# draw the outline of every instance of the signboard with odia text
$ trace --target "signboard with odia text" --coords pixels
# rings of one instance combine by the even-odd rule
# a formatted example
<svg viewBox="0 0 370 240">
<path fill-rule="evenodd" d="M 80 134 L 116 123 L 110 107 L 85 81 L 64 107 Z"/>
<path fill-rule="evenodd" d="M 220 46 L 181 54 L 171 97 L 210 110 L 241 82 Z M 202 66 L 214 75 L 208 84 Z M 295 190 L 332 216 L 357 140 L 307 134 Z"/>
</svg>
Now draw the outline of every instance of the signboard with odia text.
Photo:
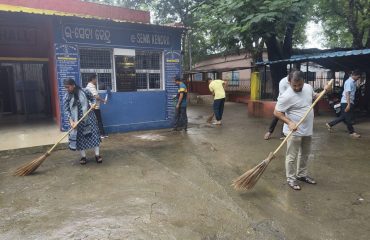
<svg viewBox="0 0 370 240">
<path fill-rule="evenodd" d="M 62 43 L 85 44 L 94 45 L 117 46 L 121 46 L 137 48 L 139 47 L 157 49 L 180 49 L 180 44 L 181 40 L 179 34 L 172 34 L 172 32 L 163 27 L 153 25 L 135 24 L 118 25 L 112 24 L 103 26 L 77 23 L 59 23 L 55 39 Z M 174 31 L 178 32 L 180 30 L 176 29 Z"/>
<path fill-rule="evenodd" d="M 61 130 L 64 131 L 68 130 L 70 126 L 68 120 L 65 115 L 65 110 L 63 105 L 64 99 L 66 92 L 64 85 L 64 80 L 70 78 L 76 81 L 77 84 L 80 84 L 80 76 L 79 59 L 78 50 L 77 46 L 72 45 L 60 44 L 55 44 L 56 65 L 57 69 L 58 92 L 60 105 L 61 117 Z"/>
</svg>

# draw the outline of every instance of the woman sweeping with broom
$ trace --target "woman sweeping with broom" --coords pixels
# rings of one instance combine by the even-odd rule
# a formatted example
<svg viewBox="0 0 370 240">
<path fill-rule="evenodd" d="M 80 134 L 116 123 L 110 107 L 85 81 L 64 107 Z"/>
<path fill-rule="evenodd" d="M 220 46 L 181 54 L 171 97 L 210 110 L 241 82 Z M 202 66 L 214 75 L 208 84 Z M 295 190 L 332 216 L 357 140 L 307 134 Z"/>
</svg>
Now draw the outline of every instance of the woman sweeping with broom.
<svg viewBox="0 0 370 240">
<path fill-rule="evenodd" d="M 95 105 L 95 98 L 87 91 L 82 90 L 75 82 L 73 79 L 67 79 L 64 83 L 67 93 L 64 99 L 64 108 L 71 126 L 71 129 L 67 132 L 43 155 L 19 167 L 13 174 L 15 176 L 27 176 L 33 173 L 47 158 L 56 147 L 65 137 L 69 135 L 69 146 L 71 150 L 80 150 L 82 157 L 79 163 L 83 165 L 87 162 L 85 149 L 95 148 L 95 159 L 97 163 L 102 163 L 102 158 L 99 153 L 100 139 L 96 116 L 93 112 Z M 89 106 L 89 102 L 92 102 L 91 106 Z"/>
<path fill-rule="evenodd" d="M 74 128 L 69 135 L 69 149 L 74 150 L 80 151 L 81 155 L 80 164 L 84 166 L 87 162 L 85 149 L 94 149 L 95 153 L 95 161 L 98 163 L 102 163 L 102 158 L 99 152 L 99 146 L 101 142 L 97 120 L 95 114 L 91 111 L 76 127 L 76 124 L 90 108 L 90 102 L 93 106 L 96 100 L 89 91 L 85 91 L 78 86 L 73 79 L 67 79 L 63 82 L 67 92 L 64 99 L 64 105 L 65 113 L 67 117 L 72 128 Z"/>
</svg>

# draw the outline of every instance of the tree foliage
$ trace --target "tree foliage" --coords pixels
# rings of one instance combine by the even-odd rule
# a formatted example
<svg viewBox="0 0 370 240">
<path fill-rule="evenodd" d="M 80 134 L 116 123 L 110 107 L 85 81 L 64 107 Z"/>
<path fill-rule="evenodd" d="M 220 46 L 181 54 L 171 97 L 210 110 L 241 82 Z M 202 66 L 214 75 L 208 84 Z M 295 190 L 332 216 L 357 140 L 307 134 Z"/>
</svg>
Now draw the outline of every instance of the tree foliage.
<svg viewBox="0 0 370 240">
<path fill-rule="evenodd" d="M 155 22 L 163 24 L 176 22 L 180 22 L 188 29 L 182 38 L 182 45 L 184 57 L 184 69 L 191 69 L 191 59 L 197 61 L 203 56 L 207 55 L 207 52 L 209 45 L 205 36 L 200 30 L 198 21 L 203 15 L 198 11 L 199 7 L 205 4 L 205 0 L 156 0 L 152 2 L 151 6 L 154 12 Z M 191 51 L 191 48 L 195 50 L 196 51 Z M 191 52 L 194 55 L 190 56 Z"/>
<path fill-rule="evenodd" d="M 260 60 L 263 47 L 266 46 L 269 60 L 278 60 L 291 57 L 293 45 L 305 40 L 304 36 L 302 33 L 308 19 L 310 1 L 290 0 L 215 0 L 201 7 L 203 13 L 207 13 L 201 20 L 200 26 L 209 33 L 209 37 L 213 45 L 219 49 L 230 50 L 243 48 L 253 53 L 254 60 Z M 287 74 L 286 68 L 277 64 L 270 67 L 273 80 L 273 88 L 278 89 L 278 81 Z"/>
<path fill-rule="evenodd" d="M 206 16 L 202 20 L 202 26 L 206 29 L 211 29 L 213 43 L 218 47 L 229 49 L 242 47 L 252 51 L 259 47 L 263 47 L 263 43 L 276 45 L 278 53 L 281 57 L 290 56 L 292 44 L 297 44 L 305 40 L 304 34 L 301 34 L 306 22 L 305 12 L 309 1 L 287 0 L 262 0 L 258 1 L 252 0 L 216 0 L 209 4 L 202 5 L 202 11 L 207 12 Z M 270 56 L 273 58 L 279 58 L 279 56 Z M 297 29 L 301 31 L 294 31 Z"/>
<path fill-rule="evenodd" d="M 322 21 L 324 31 L 324 35 L 327 41 L 327 47 L 350 47 L 357 48 L 370 47 L 370 0 L 317 0 L 315 5 L 314 18 L 317 21 Z"/>
<path fill-rule="evenodd" d="M 277 60 L 290 57 L 293 45 L 301 43 L 305 40 L 304 29 L 308 19 L 307 15 L 312 0 L 307 0 L 303 1 L 299 0 L 155 0 L 150 2 L 151 9 L 154 10 L 155 21 L 161 23 L 165 23 L 177 21 L 182 22 L 184 26 L 190 28 L 187 35 L 188 39 L 183 38 L 183 52 L 185 55 L 185 59 L 189 59 L 189 46 L 192 47 L 193 59 L 196 60 L 209 53 L 215 53 L 222 52 L 226 53 L 239 51 L 244 49 L 251 53 L 255 61 L 261 60 L 262 50 L 266 45 L 270 60 Z M 271 69 L 275 88 L 282 77 L 286 75 L 286 70 L 280 66 L 275 66 Z M 107 2 L 120 2 L 113 0 L 100 0 Z M 121 5 L 125 2 L 129 3 L 130 1 L 121 1 Z M 186 65 L 190 65 L 188 61 L 185 61 Z"/>
</svg>

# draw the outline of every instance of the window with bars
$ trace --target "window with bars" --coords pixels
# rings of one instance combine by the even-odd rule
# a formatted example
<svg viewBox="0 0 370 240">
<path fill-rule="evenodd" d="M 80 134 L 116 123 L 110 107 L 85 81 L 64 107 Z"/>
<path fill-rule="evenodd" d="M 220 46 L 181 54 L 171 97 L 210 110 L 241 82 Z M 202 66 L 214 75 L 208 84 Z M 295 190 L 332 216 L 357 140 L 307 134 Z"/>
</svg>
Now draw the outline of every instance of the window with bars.
<svg viewBox="0 0 370 240">
<path fill-rule="evenodd" d="M 112 51 L 109 49 L 94 49 L 83 48 L 79 49 L 80 57 L 80 68 L 82 83 L 82 87 L 86 87 L 88 80 L 93 74 L 97 74 L 97 90 L 103 90 L 112 89 L 112 76 L 113 72 L 112 67 Z"/>
<path fill-rule="evenodd" d="M 136 77 L 137 87 L 138 90 L 146 90 L 147 88 L 147 74 L 145 73 L 136 73 Z"/>
<path fill-rule="evenodd" d="M 162 88 L 161 83 L 161 74 L 162 56 L 162 52 L 150 51 L 136 51 L 135 56 L 136 79 L 137 89 L 140 90 L 158 90 Z"/>
<path fill-rule="evenodd" d="M 111 52 L 110 50 L 94 49 L 85 49 L 83 48 L 79 50 L 80 52 L 80 64 L 81 68 L 88 69 L 111 69 L 112 67 L 112 57 Z"/>
<path fill-rule="evenodd" d="M 239 86 L 239 72 L 237 71 L 232 71 L 231 74 L 231 78 L 228 84 L 231 86 Z"/>
</svg>

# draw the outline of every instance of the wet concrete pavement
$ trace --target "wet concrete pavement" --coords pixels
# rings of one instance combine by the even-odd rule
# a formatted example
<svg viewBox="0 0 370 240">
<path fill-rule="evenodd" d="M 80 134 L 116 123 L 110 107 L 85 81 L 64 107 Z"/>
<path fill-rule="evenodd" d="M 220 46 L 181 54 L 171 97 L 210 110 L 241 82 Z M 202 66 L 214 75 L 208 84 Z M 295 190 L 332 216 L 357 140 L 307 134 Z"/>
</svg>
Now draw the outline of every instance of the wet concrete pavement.
<svg viewBox="0 0 370 240">
<path fill-rule="evenodd" d="M 28 148 L 42 145 L 46 145 L 54 143 L 56 138 L 57 140 L 64 135 L 59 129 L 58 125 L 51 119 L 44 117 L 40 117 L 38 116 L 33 119 L 27 119 L 27 117 L 18 115 L 2 116 L 0 115 L 0 151 L 17 149 L 24 148 Z M 61 142 L 66 143 L 68 139 L 65 139 Z"/>
<path fill-rule="evenodd" d="M 165 130 L 110 135 L 102 145 L 103 164 L 99 165 L 92 161 L 92 152 L 87 152 L 91 159 L 86 166 L 79 166 L 77 153 L 66 150 L 57 151 L 48 158 L 34 175 L 26 177 L 14 177 L 10 174 L 17 166 L 36 157 L 41 154 L 18 156 L 1 155 L 0 163 L 0 239 L 199 239 L 203 240 L 224 239 L 311 239 L 317 240 L 342 239 L 369 239 L 370 231 L 370 156 L 370 123 L 362 122 L 355 126 L 356 130 L 364 135 L 361 139 L 350 139 L 346 133 L 344 126 L 339 125 L 334 133 L 328 133 L 324 124 L 330 117 L 316 117 L 312 154 L 310 160 L 310 171 L 318 182 L 316 186 L 302 184 L 302 191 L 294 191 L 286 185 L 285 179 L 283 151 L 273 160 L 254 189 L 247 192 L 236 192 L 229 186 L 232 180 L 261 161 L 279 145 L 278 130 L 275 138 L 268 141 L 262 140 L 270 119 L 248 118 L 245 105 L 226 103 L 224 124 L 221 128 L 204 124 L 211 107 L 193 106 L 189 108 L 189 133 L 175 133 Z"/>
</svg>

